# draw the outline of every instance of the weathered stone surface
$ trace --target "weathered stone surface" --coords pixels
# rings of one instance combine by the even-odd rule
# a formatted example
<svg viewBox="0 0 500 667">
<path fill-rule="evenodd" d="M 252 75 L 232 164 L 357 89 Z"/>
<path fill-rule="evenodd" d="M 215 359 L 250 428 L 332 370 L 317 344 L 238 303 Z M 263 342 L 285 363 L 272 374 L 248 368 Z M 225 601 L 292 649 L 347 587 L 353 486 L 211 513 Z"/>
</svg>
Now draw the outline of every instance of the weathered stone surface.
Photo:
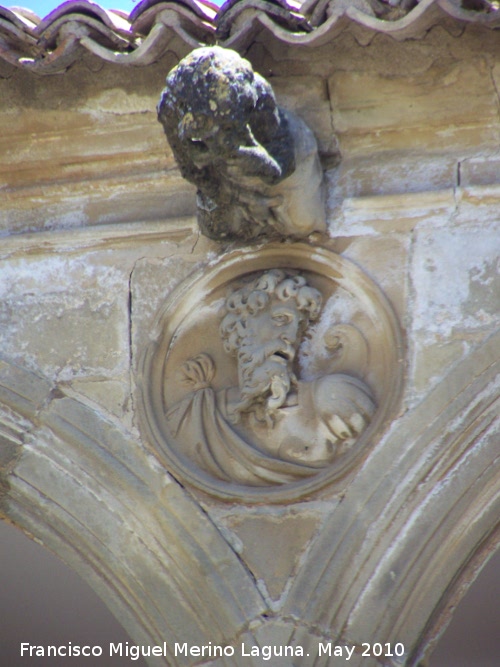
<svg viewBox="0 0 500 667">
<path fill-rule="evenodd" d="M 415 395 L 419 397 L 439 382 L 450 367 L 464 357 L 492 332 L 498 330 L 500 323 L 500 231 L 498 227 L 482 228 L 480 235 L 476 228 L 470 226 L 439 230 L 425 229 L 417 234 L 412 261 L 412 289 L 414 296 L 412 307 L 411 341 L 413 386 Z"/>
<path fill-rule="evenodd" d="M 407 667 L 416 667 L 495 543 L 499 512 L 498 413 L 500 202 L 498 163 L 500 65 L 497 32 L 448 20 L 404 42 L 365 28 L 333 38 L 322 33 L 322 46 L 289 45 L 256 21 L 254 9 L 247 24 L 256 37 L 246 53 L 255 68 L 274 85 L 280 105 L 304 118 L 317 138 L 329 178 L 328 234 L 306 244 L 311 256 L 333 250 L 353 266 L 344 275 L 333 261 L 326 262 L 338 281 L 360 270 L 372 283 L 356 303 L 356 324 L 371 321 L 369 335 L 346 329 L 341 317 L 353 316 L 344 281 L 332 294 L 328 312 L 341 322 L 328 340 L 339 367 L 376 364 L 378 372 L 367 381 L 380 402 L 391 390 L 388 359 L 405 372 L 405 386 L 397 385 L 388 421 L 380 424 L 355 469 L 342 479 L 305 492 L 299 505 L 290 498 L 266 497 L 245 505 L 238 490 L 228 500 L 198 489 L 186 492 L 171 474 L 173 469 L 144 433 L 140 434 L 136 385 L 144 350 L 158 334 L 154 319 L 174 290 L 197 269 L 208 293 L 210 271 L 229 255 L 237 272 L 246 253 L 199 237 L 195 227 L 195 191 L 181 179 L 152 109 L 166 74 L 188 48 L 175 40 L 161 63 L 135 71 L 83 60 L 59 77 L 34 77 L 23 71 L 8 71 L 0 82 L 2 178 L 0 205 L 0 318 L 3 361 L 0 365 L 0 444 L 1 512 L 66 559 L 96 587 L 129 630 L 134 642 L 181 641 L 266 645 L 295 642 L 309 648 L 313 667 L 340 665 L 378 667 L 381 661 L 356 654 L 350 661 L 315 656 L 319 640 L 350 647 L 365 641 L 405 642 Z M 404 333 L 403 345 L 369 348 L 373 340 L 386 337 L 375 305 L 378 287 L 388 297 Z M 197 335 L 179 349 L 177 360 L 219 336 L 218 323 L 208 330 L 196 299 L 184 306 Z M 309 364 L 306 351 L 322 345 L 328 322 L 322 318 L 304 343 L 298 354 L 308 374 L 321 373 L 326 354 Z M 304 271 L 294 261 L 299 243 L 282 243 L 279 266 Z M 272 664 L 261 657 L 204 662 L 225 667 Z M 259 271 L 273 268 L 259 264 L 270 248 L 263 244 L 253 257 Z M 340 132 L 341 163 L 336 165 L 334 132 Z M 201 664 L 200 657 L 184 656 L 179 664 Z M 176 313 L 160 312 L 168 328 Z M 346 335 L 355 337 L 357 344 L 345 350 Z M 172 655 L 151 665 L 176 664 Z M 310 667 L 305 657 L 294 664 Z"/>
<path fill-rule="evenodd" d="M 78 380 L 73 380 L 70 387 L 83 397 L 87 397 L 94 405 L 96 409 L 102 408 L 106 411 L 118 418 L 129 427 L 132 427 L 131 394 L 130 380 L 127 372 L 121 380 L 88 379 Z"/>
<path fill-rule="evenodd" d="M 320 523 L 318 515 L 312 512 L 286 513 L 269 515 L 264 513 L 247 516 L 237 516 L 227 519 L 226 525 L 235 534 L 242 544 L 240 555 L 253 574 L 256 580 L 263 582 L 271 599 L 276 601 L 283 594 L 286 584 L 294 574 L 302 556 Z M 287 545 L 285 550 L 282 545 Z"/>
<path fill-rule="evenodd" d="M 471 186 L 485 186 L 498 184 L 498 175 L 500 172 L 500 157 L 496 155 L 484 155 L 484 156 L 467 159 L 460 163 L 460 184 L 463 188 L 467 188 Z"/>
<path fill-rule="evenodd" d="M 454 217 L 457 225 L 470 225 L 476 223 L 482 227 L 495 228 L 498 224 L 498 205 L 500 201 L 500 186 L 496 183 L 493 185 L 484 185 L 459 188 L 456 193 L 457 205 L 457 211 Z"/>
<path fill-rule="evenodd" d="M 335 238 L 335 248 L 345 256 L 364 268 L 375 281 L 384 291 L 401 322 L 404 326 L 408 303 L 409 294 L 408 275 L 408 265 L 411 239 L 406 235 L 393 233 L 389 235 Z"/>
<path fill-rule="evenodd" d="M 128 367 L 128 319 L 127 315 L 128 275 L 111 265 L 101 265 L 91 258 L 55 257 L 19 260 L 0 267 L 1 281 L 1 332 L 3 352 L 30 368 L 39 370 L 49 377 L 56 377 L 60 382 L 91 375 L 107 377 L 123 373 Z"/>
<path fill-rule="evenodd" d="M 330 157 L 340 159 L 337 140 L 333 129 L 330 103 L 326 78 L 306 76 L 287 77 L 283 76 L 273 76 L 270 80 L 280 106 L 293 112 L 303 119 L 308 126 L 312 129 L 317 140 L 320 154 Z"/>
<path fill-rule="evenodd" d="M 10 486 L 8 481 L 8 477 L 12 472 L 21 454 L 25 433 L 29 423 L 21 414 L 2 405 L 0 416 L 0 496 L 7 492 Z"/>
<path fill-rule="evenodd" d="M 165 179 L 164 173 L 174 167 L 174 160 L 165 143 L 155 115 L 155 103 L 166 72 L 175 62 L 169 52 L 161 62 L 142 71 L 142 76 L 132 80 L 128 73 L 109 65 L 100 65 L 98 76 L 82 62 L 63 77 L 33 78 L 32 74 L 17 72 L 14 77 L 0 80 L 1 99 L 0 123 L 9 130 L 0 136 L 1 166 L 0 235 L 35 230 L 68 228 L 117 222 L 147 220 L 190 215 L 195 212 L 194 189 L 179 178 Z"/>
<path fill-rule="evenodd" d="M 111 178 L 107 180 L 94 182 L 85 180 L 72 184 L 53 184 L 21 190 L 17 189 L 7 194 L 3 201 L 2 221 L 12 233 L 81 228 L 120 223 L 142 223 L 164 221 L 166 217 L 178 218 L 184 216 L 192 216 L 195 212 L 195 194 L 192 187 L 175 174 L 171 182 L 166 187 L 163 175 L 147 177 L 137 176 L 130 182 L 124 184 L 121 178 Z M 35 207 L 29 205 L 29 201 L 37 203 Z"/>
<path fill-rule="evenodd" d="M 315 619 L 318 625 L 357 641 L 376 641 L 382 631 L 389 641 L 403 641 L 407 647 L 413 643 L 411 637 L 423 631 L 425 613 L 422 606 L 435 606 L 438 592 L 437 580 L 450 580 L 449 562 L 453 562 L 455 571 L 460 560 L 464 565 L 471 557 L 471 545 L 498 510 L 498 456 L 495 452 L 498 435 L 498 354 L 500 338 L 497 333 L 448 373 L 446 378 L 419 405 L 396 421 L 347 493 L 314 545 L 307 570 L 302 570 L 287 600 L 286 611 L 304 618 Z M 370 509 L 354 500 L 364 495 L 367 482 L 370 489 L 370 505 L 383 503 L 384 510 L 375 521 Z M 402 607 L 393 608 L 394 600 L 398 596 L 405 597 L 404 616 L 415 616 L 417 626 L 401 618 Z M 423 548 L 416 525 L 421 526 L 430 541 L 416 558 L 416 550 Z M 328 544 L 332 545 L 330 563 L 327 567 L 321 555 Z M 405 484 L 395 486 L 395 473 L 405 471 Z M 476 516 L 477 522 L 461 522 L 464 510 Z M 384 559 L 379 556 L 386 550 L 383 543 L 390 544 L 391 557 Z M 377 610 L 381 599 L 385 600 L 383 617 L 378 616 Z M 384 474 L 373 476 L 370 472 L 374 464 Z M 447 597 L 446 585 L 441 591 L 443 606 Z M 474 508 L 465 509 L 474 496 Z M 330 595 L 333 605 L 322 604 Z M 415 536 L 407 541 L 407 528 Z M 317 570 L 313 554 L 320 556 Z M 408 504 L 401 505 L 402 496 L 408 499 Z M 374 613 L 379 620 L 373 625 Z M 357 509 L 353 513 L 351 501 Z M 341 533 L 343 540 L 335 539 Z"/>
<path fill-rule="evenodd" d="M 203 643 L 228 641 L 266 608 L 250 577 L 213 525 L 183 490 L 165 474 L 164 470 L 125 429 L 77 400 L 68 398 L 60 391 L 37 416 L 37 425 L 32 423 L 14 472 L 9 477 L 9 494 L 2 501 L 2 512 L 60 554 L 64 559 L 83 573 L 139 643 L 153 645 L 168 642 L 168 659 L 152 659 L 151 665 L 171 664 L 174 642 L 199 638 Z M 222 596 L 219 609 L 220 629 L 214 633 L 211 624 L 214 596 Z M 18 405 L 19 398 L 13 391 L 7 400 L 12 410 Z M 44 529 L 38 531 L 38 511 L 43 511 Z M 161 591 L 162 605 L 154 604 L 155 592 Z M 30 374 L 10 371 L 22 381 Z M 180 658 L 177 664 L 193 664 L 193 659 Z M 208 603 L 204 613 L 200 604 L 203 599 Z M 121 563 L 117 570 L 113 564 L 116 558 Z"/>
<path fill-rule="evenodd" d="M 373 437 L 395 409 L 399 401 L 403 354 L 398 324 L 384 296 L 359 268 L 324 248 L 298 244 L 288 247 L 278 243 L 228 253 L 183 281 L 162 304 L 139 364 L 137 378 L 140 425 L 144 436 L 182 481 L 221 498 L 246 498 L 250 503 L 299 498 L 335 478 L 342 487 L 346 475 L 363 459 Z"/>
<path fill-rule="evenodd" d="M 344 235 L 367 236 L 379 233 L 411 233 L 421 222 L 438 224 L 445 218 L 451 217 L 457 208 L 456 194 L 450 189 L 443 191 L 396 195 L 383 195 L 379 197 L 365 197 L 346 199 L 342 202 L 342 209 L 338 219 L 334 217 L 330 225 L 332 235 L 340 234 Z"/>
<path fill-rule="evenodd" d="M 427 151 L 437 151 L 486 147 L 500 141 L 500 125 L 497 111 L 498 95 L 489 74 L 489 68 L 484 60 L 479 59 L 471 62 L 445 66 L 436 65 L 423 74 L 407 77 L 389 77 L 383 74 L 375 75 L 362 72 L 336 72 L 329 80 L 334 126 L 339 135 L 340 149 L 356 155 L 369 151 L 373 153 L 391 150 L 417 150 L 424 145 Z"/>
<path fill-rule="evenodd" d="M 203 255 L 191 254 L 192 247 L 196 240 L 192 238 L 188 244 L 170 244 L 163 249 L 163 258 L 141 258 L 135 263 L 131 276 L 131 284 L 132 358 L 134 367 L 136 371 L 143 352 L 150 340 L 151 332 L 154 328 L 155 318 L 162 303 L 170 292 L 186 278 L 199 267 Z M 201 248 L 211 243 L 205 240 L 200 242 Z"/>
<path fill-rule="evenodd" d="M 289 111 L 278 107 L 271 85 L 234 51 L 216 46 L 197 49 L 179 63 L 169 74 L 158 105 L 158 119 L 162 124 L 182 175 L 197 186 L 198 222 L 202 233 L 212 239 L 224 242 L 237 240 L 247 242 L 261 236 L 276 237 L 305 237 L 316 231 L 324 230 L 324 200 L 322 186 L 322 173 L 318 162 L 316 141 L 309 128 Z"/>
<path fill-rule="evenodd" d="M 340 204 L 345 200 L 367 197 L 398 195 L 446 190 L 458 186 L 459 165 L 458 159 L 447 153 L 440 155 L 428 155 L 423 151 L 419 154 L 394 154 L 390 152 L 380 154 L 375 161 L 372 156 L 363 155 L 357 158 L 343 159 L 338 168 L 330 173 L 331 182 L 331 201 Z"/>
<path fill-rule="evenodd" d="M 249 57 L 264 75 L 289 76 L 291 68 L 298 75 L 327 76 L 338 70 L 345 72 L 362 71 L 377 73 L 384 72 L 391 76 L 417 75 L 423 73 L 436 61 L 450 60 L 449 49 L 454 40 L 449 31 L 440 26 L 436 26 L 427 33 L 424 43 L 420 40 L 400 42 L 386 35 L 374 34 L 368 43 L 360 43 L 352 32 L 341 34 L 334 40 L 328 40 L 314 48 L 297 49 L 295 45 L 284 44 L 275 40 L 271 41 L 258 36 L 249 50 Z M 494 36 L 490 35 L 490 50 L 494 50 Z"/>
</svg>

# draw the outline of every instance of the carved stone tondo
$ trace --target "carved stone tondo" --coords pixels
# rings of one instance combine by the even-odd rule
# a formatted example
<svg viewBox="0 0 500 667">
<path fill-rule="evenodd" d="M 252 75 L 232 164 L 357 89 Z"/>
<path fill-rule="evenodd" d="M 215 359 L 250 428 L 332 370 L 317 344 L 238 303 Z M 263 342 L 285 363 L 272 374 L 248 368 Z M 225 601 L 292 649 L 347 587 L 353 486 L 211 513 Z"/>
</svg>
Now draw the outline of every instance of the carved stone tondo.
<svg viewBox="0 0 500 667">
<path fill-rule="evenodd" d="M 169 73 L 158 107 L 158 116 L 184 178 L 197 186 L 198 221 L 202 233 L 215 240 L 222 241 L 233 240 L 248 241 L 260 236 L 277 237 L 281 236 L 304 237 L 315 231 L 325 231 L 323 177 L 314 136 L 301 119 L 278 106 L 271 85 L 252 69 L 252 65 L 234 51 L 217 47 L 204 47 L 193 51 Z"/>
<path fill-rule="evenodd" d="M 261 250 L 236 252 L 182 284 L 168 300 L 157 319 L 156 338 L 145 354 L 142 370 L 142 415 L 149 439 L 172 473 L 204 490 L 224 498 L 290 500 L 346 475 L 362 456 L 396 402 L 400 380 L 400 345 L 397 324 L 385 299 L 363 273 L 333 252 L 298 244 L 287 248 L 271 245 Z"/>
</svg>

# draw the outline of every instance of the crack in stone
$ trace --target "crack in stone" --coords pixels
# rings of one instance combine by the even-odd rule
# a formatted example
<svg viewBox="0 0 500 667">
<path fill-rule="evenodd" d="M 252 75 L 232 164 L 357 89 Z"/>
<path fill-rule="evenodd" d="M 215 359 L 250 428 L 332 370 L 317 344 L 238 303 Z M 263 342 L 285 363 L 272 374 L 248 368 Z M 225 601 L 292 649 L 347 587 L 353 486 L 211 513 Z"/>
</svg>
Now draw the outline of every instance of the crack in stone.
<svg viewBox="0 0 500 667">
<path fill-rule="evenodd" d="M 130 409 L 132 416 L 132 418 L 135 422 L 136 407 L 134 393 L 135 389 L 134 374 L 134 364 L 133 341 L 134 336 L 133 315 L 134 302 L 133 293 L 133 282 L 134 276 L 138 263 L 146 259 L 143 255 L 135 260 L 129 274 L 128 283 L 127 308 L 128 332 L 128 363 L 129 391 Z"/>
<path fill-rule="evenodd" d="M 487 65 L 492 85 L 495 91 L 496 95 L 496 101 L 497 113 L 500 120 L 500 92 L 498 88 L 496 80 L 493 73 L 494 66 L 490 64 Z"/>
</svg>

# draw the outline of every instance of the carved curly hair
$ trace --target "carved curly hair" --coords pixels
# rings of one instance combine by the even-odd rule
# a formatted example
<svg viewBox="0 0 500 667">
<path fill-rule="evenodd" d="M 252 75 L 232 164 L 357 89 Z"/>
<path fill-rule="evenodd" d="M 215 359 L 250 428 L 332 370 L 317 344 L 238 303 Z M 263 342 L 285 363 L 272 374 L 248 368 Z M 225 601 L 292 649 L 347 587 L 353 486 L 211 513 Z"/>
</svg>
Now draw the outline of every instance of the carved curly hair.
<svg viewBox="0 0 500 667">
<path fill-rule="evenodd" d="M 220 325 L 220 332 L 226 352 L 233 354 L 239 349 L 246 334 L 245 325 L 248 318 L 267 307 L 272 297 L 275 296 L 283 302 L 294 299 L 299 310 L 303 315 L 303 323 L 315 320 L 318 316 L 322 305 L 322 297 L 319 291 L 308 285 L 304 277 L 292 274 L 279 269 L 273 269 L 262 274 L 250 283 L 230 294 L 227 298 L 225 304 L 226 313 Z"/>
</svg>

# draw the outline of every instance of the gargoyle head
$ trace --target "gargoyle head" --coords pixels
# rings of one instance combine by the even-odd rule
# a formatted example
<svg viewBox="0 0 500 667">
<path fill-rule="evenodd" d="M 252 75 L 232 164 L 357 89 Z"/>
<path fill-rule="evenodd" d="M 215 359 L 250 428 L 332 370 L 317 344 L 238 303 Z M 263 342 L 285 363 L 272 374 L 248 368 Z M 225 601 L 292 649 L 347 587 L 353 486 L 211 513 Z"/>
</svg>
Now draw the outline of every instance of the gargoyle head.
<svg viewBox="0 0 500 667">
<path fill-rule="evenodd" d="M 267 226 L 272 202 L 266 197 L 268 187 L 277 184 L 295 170 L 294 142 L 286 118 L 277 105 L 273 91 L 269 83 L 253 70 L 249 62 L 233 51 L 217 47 L 207 47 L 194 50 L 169 73 L 158 107 L 158 114 L 183 176 L 198 187 L 198 219 L 203 233 L 217 240 L 250 239 L 260 235 Z"/>
</svg>

